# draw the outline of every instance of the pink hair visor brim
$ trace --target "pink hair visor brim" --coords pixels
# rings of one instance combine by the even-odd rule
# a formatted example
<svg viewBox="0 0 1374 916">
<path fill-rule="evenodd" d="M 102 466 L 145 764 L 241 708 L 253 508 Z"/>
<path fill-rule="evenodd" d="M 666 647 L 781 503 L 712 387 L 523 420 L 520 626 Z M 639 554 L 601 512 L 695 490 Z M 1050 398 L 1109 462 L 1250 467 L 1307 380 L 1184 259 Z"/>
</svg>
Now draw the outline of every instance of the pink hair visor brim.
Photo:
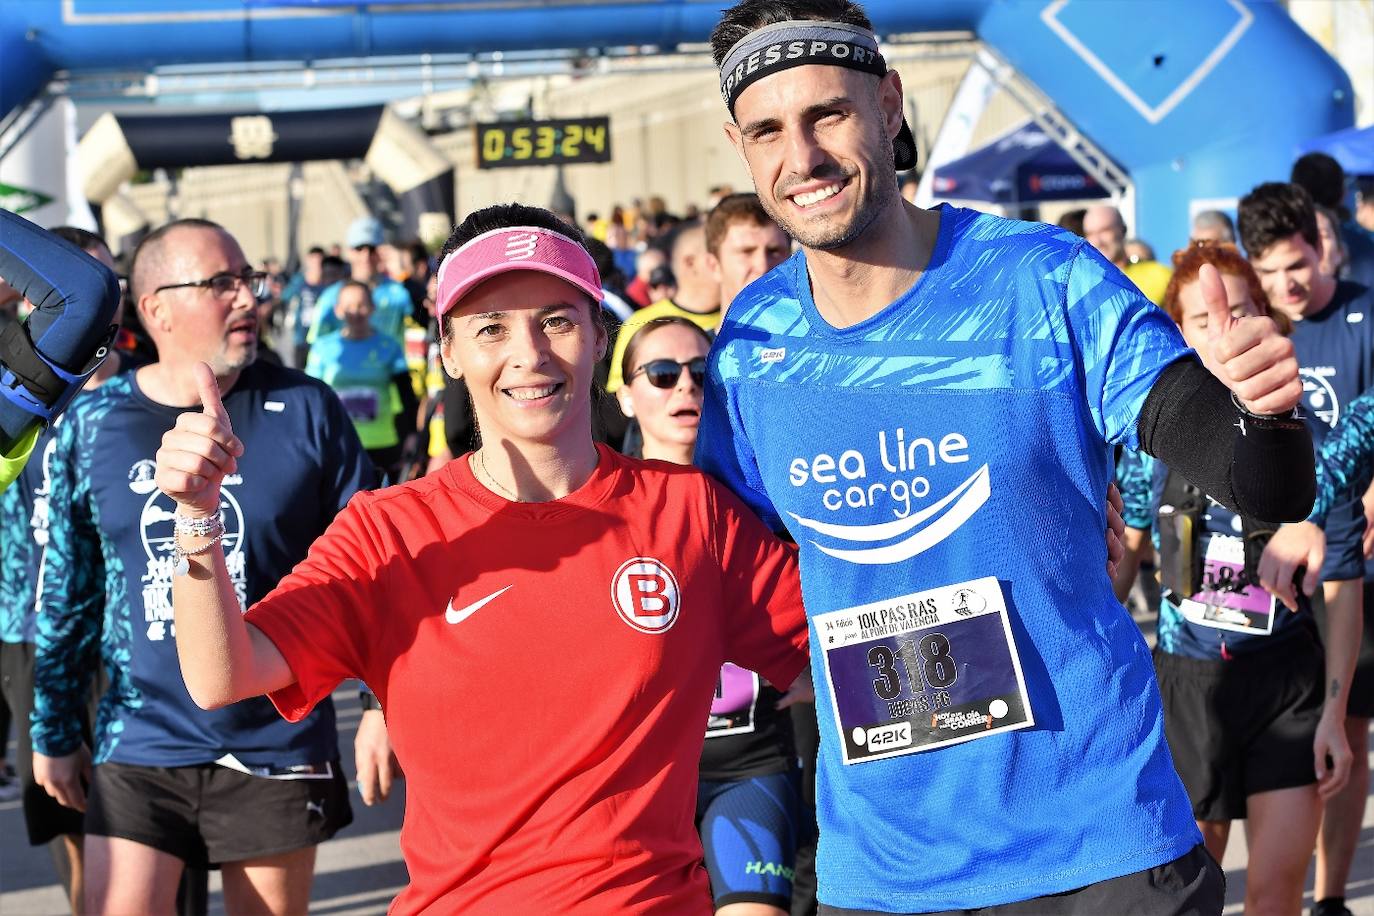
<svg viewBox="0 0 1374 916">
<path fill-rule="evenodd" d="M 439 267 L 436 312 L 441 317 L 454 307 L 479 284 L 495 276 L 514 270 L 533 270 L 562 279 L 599 303 L 604 299 L 599 273 L 592 258 L 580 244 L 556 232 L 544 228 L 523 226 L 494 230 L 478 236 L 450 254 Z"/>
</svg>

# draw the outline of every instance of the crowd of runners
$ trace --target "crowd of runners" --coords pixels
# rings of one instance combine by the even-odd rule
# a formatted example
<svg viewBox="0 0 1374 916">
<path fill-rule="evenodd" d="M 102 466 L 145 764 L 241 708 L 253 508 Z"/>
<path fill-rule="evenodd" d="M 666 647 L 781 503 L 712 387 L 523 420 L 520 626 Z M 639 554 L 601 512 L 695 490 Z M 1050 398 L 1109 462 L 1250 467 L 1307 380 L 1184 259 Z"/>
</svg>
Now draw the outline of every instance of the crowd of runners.
<svg viewBox="0 0 1374 916">
<path fill-rule="evenodd" d="M 306 912 L 318 846 L 351 823 L 350 776 L 367 805 L 383 801 L 403 773 L 408 788 L 401 848 L 410 877 L 392 912 L 609 914 L 1220 913 L 1226 891 L 1220 861 L 1234 820 L 1247 824 L 1246 913 L 1297 914 L 1314 853 L 1317 916 L 1340 915 L 1370 785 L 1366 749 L 1374 701 L 1374 565 L 1374 291 L 1374 228 L 1340 210 L 1347 184 L 1334 160 L 1310 156 L 1241 199 L 1236 219 L 1204 213 L 1168 266 L 1129 246 L 1119 212 L 1097 206 L 1053 226 L 907 202 L 898 178 L 916 165 L 899 74 L 888 69 L 863 9 L 848 0 L 739 0 L 711 34 L 730 140 L 753 176 L 755 193 L 719 192 L 704 215 L 675 223 L 627 264 L 622 214 L 579 227 L 554 213 L 513 202 L 468 213 L 434 257 L 405 245 L 403 266 L 383 265 L 384 227 L 369 216 L 348 227 L 346 261 L 318 249 L 284 290 L 215 222 L 179 218 L 142 238 L 119 286 L 109 249 L 92 233 L 20 231 L 11 216 L 0 239 L 0 278 L 34 312 L 2 337 L 23 398 L 0 402 L 0 445 L 14 481 L 0 496 L 0 680 L 16 733 L 15 780 L 31 844 L 48 844 L 76 914 L 203 912 L 206 871 L 222 871 L 224 909 L 233 914 Z M 342 772 L 331 693 L 350 678 L 363 685 L 355 774 Z M 106 341 L 89 367 L 53 358 L 37 329 L 90 313 L 81 346 Z M 1159 606 L 1153 651 L 1124 603 L 1135 588 Z M 288 303 L 277 354 L 265 342 L 276 302 Z M 121 296 L 128 333 L 109 342 L 106 325 Z"/>
</svg>

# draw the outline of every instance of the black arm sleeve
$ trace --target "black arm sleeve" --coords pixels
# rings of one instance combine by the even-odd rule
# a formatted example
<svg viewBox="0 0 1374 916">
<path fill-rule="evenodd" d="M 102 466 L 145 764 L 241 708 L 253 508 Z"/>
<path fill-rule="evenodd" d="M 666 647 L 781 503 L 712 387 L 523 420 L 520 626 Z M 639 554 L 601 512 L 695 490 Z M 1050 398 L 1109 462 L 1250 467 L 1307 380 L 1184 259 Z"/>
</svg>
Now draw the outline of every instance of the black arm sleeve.
<svg viewBox="0 0 1374 916">
<path fill-rule="evenodd" d="M 415 393 L 409 372 L 396 374 L 391 381 L 396 386 L 401 404 L 401 411 L 396 416 L 394 425 L 399 437 L 403 440 L 410 435 L 417 432 L 417 427 L 419 408 L 419 401 Z"/>
<path fill-rule="evenodd" d="M 1142 449 L 1160 460 L 1224 506 L 1244 516 L 1274 522 L 1300 521 L 1308 516 L 1315 497 L 1315 462 L 1310 436 L 1304 422 L 1291 416 L 1261 417 L 1242 412 L 1233 403 L 1229 390 L 1192 357 L 1174 362 L 1161 373 L 1146 399 L 1137 426 Z"/>
</svg>

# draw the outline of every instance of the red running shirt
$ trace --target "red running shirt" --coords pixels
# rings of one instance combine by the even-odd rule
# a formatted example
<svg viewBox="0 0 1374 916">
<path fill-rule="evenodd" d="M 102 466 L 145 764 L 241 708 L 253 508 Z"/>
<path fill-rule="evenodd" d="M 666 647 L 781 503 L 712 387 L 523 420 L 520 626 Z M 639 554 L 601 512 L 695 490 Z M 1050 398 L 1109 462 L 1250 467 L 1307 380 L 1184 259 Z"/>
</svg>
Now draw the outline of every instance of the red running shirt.
<svg viewBox="0 0 1374 916">
<path fill-rule="evenodd" d="M 466 458 L 423 480 L 355 497 L 292 573 L 246 616 L 280 649 L 298 681 L 270 697 L 285 718 L 297 720 L 347 677 L 360 677 L 375 691 L 386 711 L 390 738 L 407 777 L 407 808 L 400 842 L 412 881 L 393 904 L 392 913 L 538 914 L 705 914 L 711 912 L 709 887 L 694 823 L 697 766 L 718 670 L 725 660 L 759 672 L 774 684 L 789 685 L 806 665 L 806 629 L 794 549 L 778 540 L 733 496 L 694 468 L 628 459 L 602 446 L 597 470 L 581 488 L 560 501 L 528 504 L 507 502 L 475 481 Z"/>
</svg>

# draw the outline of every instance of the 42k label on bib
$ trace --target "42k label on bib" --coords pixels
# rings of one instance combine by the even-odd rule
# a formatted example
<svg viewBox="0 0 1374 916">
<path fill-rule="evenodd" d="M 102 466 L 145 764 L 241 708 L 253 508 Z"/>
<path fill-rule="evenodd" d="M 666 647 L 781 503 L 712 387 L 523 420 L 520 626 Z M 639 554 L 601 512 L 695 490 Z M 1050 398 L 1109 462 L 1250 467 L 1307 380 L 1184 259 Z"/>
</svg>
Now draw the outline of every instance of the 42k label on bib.
<svg viewBox="0 0 1374 916">
<path fill-rule="evenodd" d="M 845 765 L 924 751 L 1034 725 L 1034 721 L 1000 586 L 995 578 L 987 577 L 814 616 L 813 620 L 825 662 Z"/>
</svg>

